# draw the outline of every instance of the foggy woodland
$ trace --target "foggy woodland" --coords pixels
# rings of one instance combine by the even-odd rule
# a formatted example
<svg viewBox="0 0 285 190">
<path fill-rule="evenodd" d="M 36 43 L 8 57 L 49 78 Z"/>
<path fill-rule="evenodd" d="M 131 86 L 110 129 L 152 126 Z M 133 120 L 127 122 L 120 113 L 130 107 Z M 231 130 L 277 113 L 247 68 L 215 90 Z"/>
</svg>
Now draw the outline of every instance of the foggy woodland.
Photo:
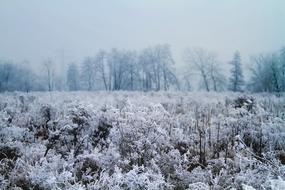
<svg viewBox="0 0 285 190">
<path fill-rule="evenodd" d="M 184 63 L 178 68 L 172 54 L 170 45 L 157 45 L 155 46 L 146 48 L 140 51 L 114 49 L 108 50 L 100 50 L 92 56 L 83 58 L 80 63 L 70 62 L 59 72 L 56 66 L 61 63 L 50 58 L 44 59 L 41 64 L 41 72 L 36 72 L 30 65 L 28 61 L 17 63 L 10 61 L 1 60 L 0 65 L 0 91 L 22 91 L 26 92 L 35 91 L 93 91 L 97 90 L 104 91 L 116 91 L 120 90 L 137 91 L 192 91 L 195 89 L 206 91 L 263 92 L 272 92 L 279 93 L 285 91 L 285 48 L 281 48 L 280 51 L 250 56 L 250 67 L 247 72 L 250 75 L 245 78 L 244 73 L 243 58 L 239 51 L 233 52 L 232 59 L 225 63 L 221 63 L 217 53 L 201 48 L 189 48 L 184 51 L 182 58 Z M 230 69 L 227 73 L 223 67 L 227 63 Z"/>
</svg>

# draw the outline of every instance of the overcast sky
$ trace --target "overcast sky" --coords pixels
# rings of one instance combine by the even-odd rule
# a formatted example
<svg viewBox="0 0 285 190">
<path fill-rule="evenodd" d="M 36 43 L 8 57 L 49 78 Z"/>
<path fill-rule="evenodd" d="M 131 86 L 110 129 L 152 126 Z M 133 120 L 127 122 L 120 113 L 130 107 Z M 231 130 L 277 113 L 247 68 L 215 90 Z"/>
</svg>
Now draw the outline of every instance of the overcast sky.
<svg viewBox="0 0 285 190">
<path fill-rule="evenodd" d="M 94 54 L 99 48 L 108 49 L 113 47 L 127 49 L 139 49 L 153 45 L 167 43 L 171 45 L 176 61 L 181 63 L 181 56 L 185 47 L 203 47 L 217 52 L 220 58 L 224 62 L 231 58 L 233 52 L 239 49 L 243 57 L 262 52 L 275 51 L 285 45 L 285 0 L 99 0 L 0 0 L 0 59 L 8 59 L 16 61 L 28 60 L 33 64 L 41 64 L 42 60 L 51 57 L 59 61 L 63 51 L 65 52 L 65 62 L 73 60 L 80 61 L 86 56 Z"/>
</svg>

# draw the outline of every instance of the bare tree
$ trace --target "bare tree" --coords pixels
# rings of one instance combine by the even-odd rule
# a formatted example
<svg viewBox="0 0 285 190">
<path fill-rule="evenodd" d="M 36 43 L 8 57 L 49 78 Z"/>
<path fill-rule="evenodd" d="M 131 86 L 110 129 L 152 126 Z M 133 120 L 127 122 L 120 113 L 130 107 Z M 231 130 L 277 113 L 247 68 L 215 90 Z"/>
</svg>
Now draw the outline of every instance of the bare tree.
<svg viewBox="0 0 285 190">
<path fill-rule="evenodd" d="M 138 65 L 137 56 L 136 52 L 127 52 L 126 57 L 127 60 L 126 60 L 128 72 L 129 73 L 128 78 L 126 84 L 127 82 L 127 89 L 132 90 L 138 89 L 137 87 L 137 83 L 140 79 L 140 76 L 138 70 Z"/>
<path fill-rule="evenodd" d="M 151 48 L 146 48 L 140 53 L 139 58 L 139 64 L 142 75 L 142 88 L 144 91 L 148 91 L 152 89 L 153 71 L 153 63 L 152 52 Z"/>
<path fill-rule="evenodd" d="M 282 75 L 279 64 L 277 55 L 275 54 L 265 55 L 259 54 L 261 55 L 252 58 L 253 63 L 254 61 L 254 66 L 255 67 L 251 68 L 252 74 L 251 81 L 249 85 L 249 86 L 252 91 L 259 92 L 280 92 L 281 90 L 281 77 Z"/>
<path fill-rule="evenodd" d="M 204 86 L 206 90 L 206 91 L 210 91 L 210 83 L 208 73 L 210 60 L 211 60 L 213 55 L 210 54 L 206 51 L 202 49 L 198 48 L 194 49 L 187 49 L 185 53 L 185 61 L 190 65 L 191 69 L 192 67 L 197 70 L 200 74 L 202 78 Z"/>
<path fill-rule="evenodd" d="M 94 59 L 90 57 L 88 57 L 83 61 L 81 69 L 81 79 L 83 83 L 83 86 L 89 91 L 90 91 L 94 89 L 95 75 L 95 70 L 96 72 L 95 66 Z"/>
<path fill-rule="evenodd" d="M 216 91 L 221 90 L 224 85 L 224 77 L 222 73 L 220 71 L 216 57 L 217 56 L 213 53 L 200 48 L 195 48 L 189 49 L 190 48 L 186 49 L 184 56 L 186 64 L 187 62 L 187 67 L 189 71 L 192 69 L 197 70 L 202 79 L 203 87 L 207 90 L 205 91 L 209 91 L 212 89 Z"/>
<path fill-rule="evenodd" d="M 111 69 L 113 88 L 112 90 L 120 90 L 121 88 L 122 83 L 124 74 L 126 70 L 125 71 L 123 59 L 123 55 L 119 50 L 115 49 L 114 49 L 110 52 L 108 61 Z"/>
<path fill-rule="evenodd" d="M 213 91 L 220 91 L 224 90 L 224 89 L 226 85 L 226 79 L 224 75 L 223 74 L 222 69 L 219 65 L 219 61 L 218 63 L 216 59 L 213 59 L 211 63 L 210 64 L 210 71 L 209 69 L 210 77 Z"/>
<path fill-rule="evenodd" d="M 53 90 L 53 86 L 54 72 L 53 64 L 51 59 L 49 58 L 43 62 L 43 66 L 46 74 L 46 80 L 48 88 L 48 91 L 52 91 Z"/>
<path fill-rule="evenodd" d="M 30 63 L 28 61 L 24 61 L 23 64 L 22 69 L 21 67 L 21 72 L 23 76 L 23 90 L 27 92 L 29 92 L 32 88 L 33 83 L 32 85 L 33 81 L 34 82 L 33 80 L 34 76 L 32 72 L 30 67 Z"/>
<path fill-rule="evenodd" d="M 175 63 L 172 57 L 172 52 L 171 54 L 170 46 L 166 44 L 167 45 L 161 45 L 156 47 L 159 56 L 158 58 L 160 67 L 161 67 L 163 79 L 163 88 L 165 91 L 169 89 L 169 85 L 175 83 L 177 83 L 177 80 L 175 75 L 173 71 L 174 70 L 172 67 L 174 64 Z"/>
<path fill-rule="evenodd" d="M 192 87 L 190 80 L 190 76 L 188 74 L 184 74 L 183 77 L 184 85 L 184 89 L 187 91 L 191 91 Z"/>
<path fill-rule="evenodd" d="M 139 57 L 139 64 L 141 65 L 142 69 L 142 76 L 143 86 L 144 90 L 148 91 L 149 90 L 154 90 L 158 91 L 162 89 L 164 90 L 168 90 L 171 84 L 172 85 L 176 85 L 178 88 L 179 84 L 178 81 L 174 73 L 174 69 L 173 68 L 174 62 L 169 45 L 157 45 L 157 46 L 144 49 L 141 53 Z"/>
<path fill-rule="evenodd" d="M 96 67 L 98 71 L 101 76 L 101 78 L 103 82 L 105 90 L 111 90 L 111 82 L 110 78 L 112 77 L 108 77 L 109 74 L 109 76 L 111 75 L 111 71 L 110 64 L 108 66 L 107 59 L 107 54 L 104 50 L 100 50 L 96 55 L 95 60 Z"/>
<path fill-rule="evenodd" d="M 72 91 L 75 91 L 79 89 L 79 72 L 76 64 L 74 63 L 70 63 L 72 64 L 69 64 L 67 72 L 67 81 L 68 89 Z"/>
<path fill-rule="evenodd" d="M 4 92 L 6 90 L 8 90 L 8 85 L 11 77 L 12 71 L 12 64 L 8 63 L 4 63 L 1 75 L 2 75 L 3 87 Z"/>
</svg>

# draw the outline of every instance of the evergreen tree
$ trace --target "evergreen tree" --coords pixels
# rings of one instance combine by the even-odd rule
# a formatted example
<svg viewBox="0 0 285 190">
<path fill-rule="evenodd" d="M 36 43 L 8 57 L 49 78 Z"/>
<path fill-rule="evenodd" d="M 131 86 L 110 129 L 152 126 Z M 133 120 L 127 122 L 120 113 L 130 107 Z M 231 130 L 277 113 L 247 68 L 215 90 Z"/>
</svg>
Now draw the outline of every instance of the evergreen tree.
<svg viewBox="0 0 285 190">
<path fill-rule="evenodd" d="M 244 80 L 242 68 L 241 63 L 241 57 L 239 52 L 237 50 L 235 53 L 232 61 L 230 61 L 231 66 L 232 64 L 231 75 L 229 79 L 229 90 L 236 92 L 238 91 L 242 91 L 242 87 L 244 84 Z"/>
</svg>

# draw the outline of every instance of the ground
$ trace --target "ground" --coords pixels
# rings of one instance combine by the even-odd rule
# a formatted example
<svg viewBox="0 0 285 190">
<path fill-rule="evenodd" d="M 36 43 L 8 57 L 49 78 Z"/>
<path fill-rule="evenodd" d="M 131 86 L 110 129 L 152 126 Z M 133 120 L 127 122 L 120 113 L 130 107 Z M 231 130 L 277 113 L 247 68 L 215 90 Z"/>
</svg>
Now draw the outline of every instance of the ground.
<svg viewBox="0 0 285 190">
<path fill-rule="evenodd" d="M 48 93 L 5 93 L 0 95 L 0 189 L 177 189 L 285 189 L 285 98 L 269 94 L 207 93 L 165 92 L 54 92 Z"/>
</svg>

